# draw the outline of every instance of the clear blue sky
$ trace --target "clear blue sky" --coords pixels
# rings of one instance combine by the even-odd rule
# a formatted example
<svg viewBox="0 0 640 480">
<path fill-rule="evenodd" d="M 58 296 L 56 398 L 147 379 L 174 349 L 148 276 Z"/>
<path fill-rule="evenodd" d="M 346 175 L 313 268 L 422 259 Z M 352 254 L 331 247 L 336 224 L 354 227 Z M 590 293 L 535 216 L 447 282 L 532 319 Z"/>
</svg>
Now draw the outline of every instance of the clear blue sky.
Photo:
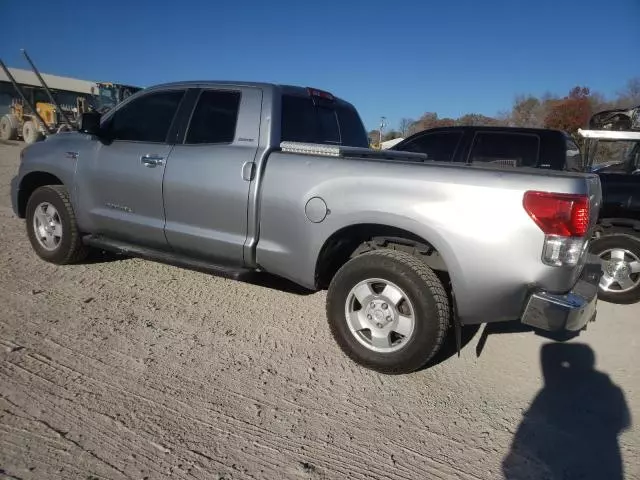
<svg viewBox="0 0 640 480">
<path fill-rule="evenodd" d="M 183 79 L 222 79 L 267 81 L 313 86 L 330 91 L 356 104 L 368 129 L 375 128 L 381 115 L 387 116 L 391 128 L 403 117 L 418 117 L 427 110 L 454 117 L 467 113 L 494 114 L 511 106 L 516 93 L 542 94 L 547 91 L 564 95 L 576 83 L 612 96 L 630 77 L 640 75 L 640 0 L 450 0 L 368 1 L 360 3 L 333 0 L 311 1 L 198 1 L 190 0 L 159 2 L 116 1 L 98 2 L 68 0 L 60 2 L 0 0 L 0 56 L 9 66 L 26 68 L 26 62 L 18 50 L 25 47 L 42 72 L 94 80 L 113 81 L 143 85 Z M 139 4 L 157 4 L 152 8 Z"/>
</svg>

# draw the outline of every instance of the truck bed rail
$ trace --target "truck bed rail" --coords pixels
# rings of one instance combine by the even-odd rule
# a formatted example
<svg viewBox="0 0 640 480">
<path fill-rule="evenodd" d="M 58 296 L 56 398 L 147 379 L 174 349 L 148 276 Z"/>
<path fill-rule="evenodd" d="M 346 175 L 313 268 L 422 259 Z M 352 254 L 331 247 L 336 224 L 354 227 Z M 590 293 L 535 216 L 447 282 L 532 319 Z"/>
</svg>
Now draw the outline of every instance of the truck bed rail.
<svg viewBox="0 0 640 480">
<path fill-rule="evenodd" d="M 333 145 L 287 141 L 280 142 L 280 148 L 282 152 L 311 155 L 316 155 L 345 158 L 349 157 L 368 158 L 398 160 L 405 160 L 419 162 L 423 162 L 429 159 L 427 154 L 401 151 L 377 150 L 368 148 Z"/>
</svg>

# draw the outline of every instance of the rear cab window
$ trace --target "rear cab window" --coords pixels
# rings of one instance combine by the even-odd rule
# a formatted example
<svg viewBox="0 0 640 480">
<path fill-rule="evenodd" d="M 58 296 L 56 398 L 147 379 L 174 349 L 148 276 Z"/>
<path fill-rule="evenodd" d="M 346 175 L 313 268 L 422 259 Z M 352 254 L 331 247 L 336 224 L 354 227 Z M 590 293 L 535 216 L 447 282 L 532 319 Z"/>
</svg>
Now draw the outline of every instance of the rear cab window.
<svg viewBox="0 0 640 480">
<path fill-rule="evenodd" d="M 458 131 L 429 132 L 421 134 L 409 140 L 405 143 L 400 144 L 394 149 L 418 153 L 423 153 L 427 155 L 428 160 L 442 162 L 451 162 L 454 158 L 461 141 L 464 133 L 458 130 Z"/>
<path fill-rule="evenodd" d="M 355 108 L 349 104 L 339 100 L 305 94 L 283 93 L 282 98 L 281 133 L 281 141 L 288 141 L 337 145 L 368 148 L 369 144 L 365 128 Z"/>
<path fill-rule="evenodd" d="M 491 132 L 486 131 L 476 133 L 469 157 L 469 163 L 474 164 L 493 164 L 498 166 L 519 167 L 535 167 L 537 164 L 540 141 L 538 136 L 533 134 L 515 133 Z"/>
</svg>

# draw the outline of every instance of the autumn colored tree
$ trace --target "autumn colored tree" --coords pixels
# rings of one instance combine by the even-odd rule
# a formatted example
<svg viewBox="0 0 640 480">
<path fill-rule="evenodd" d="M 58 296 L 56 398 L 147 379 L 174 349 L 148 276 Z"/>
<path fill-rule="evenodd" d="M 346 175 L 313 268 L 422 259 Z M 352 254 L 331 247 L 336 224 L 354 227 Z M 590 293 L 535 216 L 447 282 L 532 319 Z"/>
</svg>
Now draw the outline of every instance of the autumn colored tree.
<svg viewBox="0 0 640 480">
<path fill-rule="evenodd" d="M 590 90 L 586 87 L 577 86 L 572 89 L 567 96 L 560 100 L 554 102 L 545 119 L 544 124 L 546 128 L 558 129 L 574 135 L 578 129 L 586 126 L 592 114 L 591 103 L 589 98 L 590 94 Z"/>
<path fill-rule="evenodd" d="M 419 131 L 438 127 L 460 125 L 500 125 L 530 127 L 544 127 L 562 130 L 574 135 L 578 129 L 587 126 L 591 115 L 599 111 L 616 108 L 631 108 L 640 104 L 640 76 L 629 80 L 621 90 L 611 99 L 597 92 L 592 92 L 588 87 L 578 86 L 574 88 L 563 99 L 552 93 L 546 93 L 540 96 L 530 95 L 519 95 L 510 109 L 493 117 L 477 114 L 466 114 L 456 119 L 450 118 L 440 118 L 436 112 L 426 112 L 417 120 L 401 118 L 397 132 L 390 132 L 385 135 L 386 139 L 396 136 L 406 137 Z M 372 130 L 369 134 L 372 143 L 377 144 L 379 140 L 379 130 Z"/>
<path fill-rule="evenodd" d="M 438 114 L 434 112 L 427 112 L 420 117 L 411 127 L 412 133 L 424 130 L 439 127 L 455 126 L 456 122 L 453 118 L 438 118 Z"/>
<path fill-rule="evenodd" d="M 465 126 L 495 126 L 500 125 L 501 122 L 495 118 L 486 116 L 481 114 L 467 114 L 458 118 L 455 122 L 456 125 Z"/>
</svg>

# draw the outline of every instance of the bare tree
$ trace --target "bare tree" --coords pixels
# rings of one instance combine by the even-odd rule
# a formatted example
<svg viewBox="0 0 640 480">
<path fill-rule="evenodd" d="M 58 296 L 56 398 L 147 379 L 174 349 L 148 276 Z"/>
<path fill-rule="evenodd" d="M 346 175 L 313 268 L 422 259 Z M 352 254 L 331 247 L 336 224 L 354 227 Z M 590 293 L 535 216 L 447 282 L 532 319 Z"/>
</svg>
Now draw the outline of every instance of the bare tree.
<svg viewBox="0 0 640 480">
<path fill-rule="evenodd" d="M 618 101 L 616 102 L 620 108 L 631 108 L 629 107 L 640 105 L 640 77 L 634 77 L 628 81 L 625 87 L 622 91 L 618 92 Z"/>
<path fill-rule="evenodd" d="M 401 136 L 404 137 L 408 136 L 411 126 L 414 122 L 414 120 L 407 118 L 403 118 L 400 120 L 399 127 L 399 131 Z"/>
</svg>

